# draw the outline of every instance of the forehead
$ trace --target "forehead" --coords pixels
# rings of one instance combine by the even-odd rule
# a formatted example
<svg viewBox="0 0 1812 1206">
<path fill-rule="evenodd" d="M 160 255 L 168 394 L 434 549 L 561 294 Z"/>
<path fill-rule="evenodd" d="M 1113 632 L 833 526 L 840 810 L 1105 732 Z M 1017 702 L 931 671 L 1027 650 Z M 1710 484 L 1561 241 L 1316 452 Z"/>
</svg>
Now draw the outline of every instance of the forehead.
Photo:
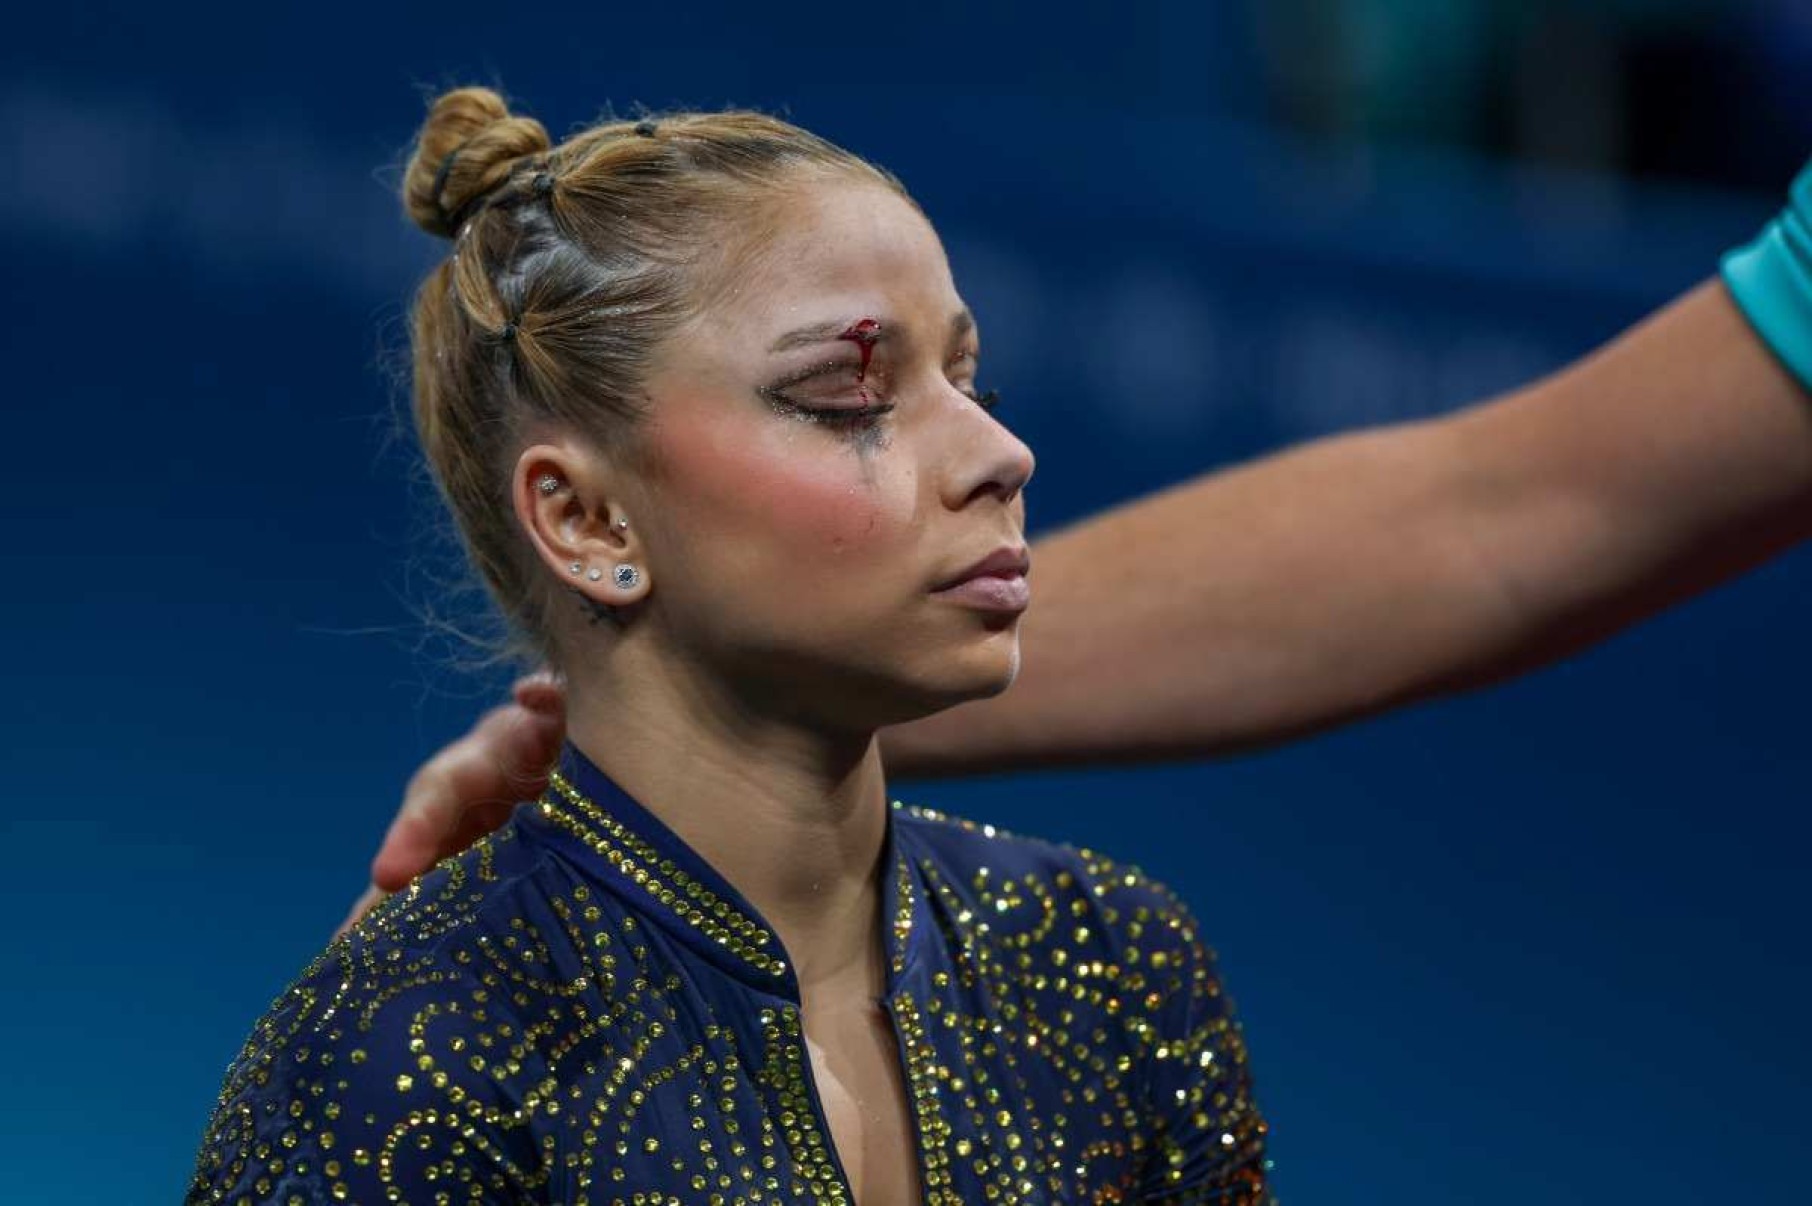
<svg viewBox="0 0 1812 1206">
<path fill-rule="evenodd" d="M 721 301 L 720 319 L 757 331 L 788 329 L 803 320 L 830 317 L 847 308 L 852 318 L 867 313 L 887 313 L 897 321 L 933 323 L 940 331 L 959 302 L 943 247 L 923 214 L 901 196 L 877 185 L 819 181 L 794 189 L 779 200 L 733 289 Z"/>
</svg>

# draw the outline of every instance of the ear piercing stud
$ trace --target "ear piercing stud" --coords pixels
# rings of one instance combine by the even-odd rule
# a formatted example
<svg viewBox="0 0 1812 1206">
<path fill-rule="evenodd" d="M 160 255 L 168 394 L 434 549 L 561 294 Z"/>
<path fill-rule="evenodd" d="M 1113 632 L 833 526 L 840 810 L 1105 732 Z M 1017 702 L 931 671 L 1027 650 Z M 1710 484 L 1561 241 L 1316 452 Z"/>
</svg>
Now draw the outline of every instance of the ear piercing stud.
<svg viewBox="0 0 1812 1206">
<path fill-rule="evenodd" d="M 612 580 L 621 589 L 631 589 L 640 582 L 640 574 L 636 567 L 627 563 L 617 565 L 612 572 Z M 580 561 L 569 562 L 569 572 L 576 576 L 583 574 L 588 581 L 597 582 L 603 578 L 603 571 L 594 567 L 588 568 Z M 544 493 L 551 493 L 559 487 L 559 481 L 550 474 L 537 480 L 537 486 Z M 619 531 L 629 529 L 628 519 L 620 518 L 613 525 Z"/>
<path fill-rule="evenodd" d="M 558 478 L 552 474 L 544 474 L 537 479 L 535 484 L 541 494 L 549 496 L 557 492 L 561 484 Z"/>
<path fill-rule="evenodd" d="M 623 589 L 631 589 L 640 582 L 640 573 L 633 564 L 618 564 L 612 572 L 612 578 L 615 585 Z M 583 573 L 587 580 L 594 582 L 599 581 L 603 578 L 603 571 L 595 567 L 587 569 L 578 561 L 569 564 L 570 573 L 577 575 Z"/>
</svg>

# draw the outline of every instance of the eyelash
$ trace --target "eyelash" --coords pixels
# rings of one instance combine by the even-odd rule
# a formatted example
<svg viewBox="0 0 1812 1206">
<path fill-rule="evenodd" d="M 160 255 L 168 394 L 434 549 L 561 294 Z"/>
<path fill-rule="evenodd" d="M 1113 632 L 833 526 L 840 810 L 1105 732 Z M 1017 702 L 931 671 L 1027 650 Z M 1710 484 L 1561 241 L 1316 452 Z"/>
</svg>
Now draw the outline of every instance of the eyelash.
<svg viewBox="0 0 1812 1206">
<path fill-rule="evenodd" d="M 822 407 L 800 406 L 795 402 L 788 402 L 787 406 L 804 415 L 813 415 L 815 421 L 835 427 L 855 426 L 893 412 L 893 402 L 885 402 L 879 406 L 826 406 Z M 963 389 L 969 396 L 969 400 L 988 412 L 1000 405 L 1000 390 L 986 389 L 979 394 Z"/>
<path fill-rule="evenodd" d="M 763 387 L 760 391 L 769 401 L 798 416 L 836 428 L 851 429 L 865 429 L 895 409 L 895 404 L 889 403 L 857 408 L 804 406 L 782 393 L 783 388 L 801 383 L 827 373 L 847 369 L 846 365 L 834 364 L 783 382 L 781 387 Z M 998 388 L 979 392 L 972 388 L 962 391 L 984 411 L 992 412 L 999 406 L 1001 398 Z"/>
</svg>

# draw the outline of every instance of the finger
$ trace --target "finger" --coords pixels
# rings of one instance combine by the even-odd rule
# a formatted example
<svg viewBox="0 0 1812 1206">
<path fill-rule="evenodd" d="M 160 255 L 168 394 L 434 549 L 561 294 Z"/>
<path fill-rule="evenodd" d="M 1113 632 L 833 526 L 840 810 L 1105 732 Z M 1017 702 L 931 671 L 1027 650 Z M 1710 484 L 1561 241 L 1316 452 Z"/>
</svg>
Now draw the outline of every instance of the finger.
<svg viewBox="0 0 1812 1206">
<path fill-rule="evenodd" d="M 418 770 L 406 789 L 404 803 L 390 826 L 372 866 L 373 882 L 386 889 L 397 889 L 448 855 L 456 852 L 506 820 L 515 802 L 538 795 L 546 786 L 548 773 L 564 737 L 564 713 L 535 711 L 516 705 L 506 705 L 488 712 L 468 734 L 441 750 Z"/>
<path fill-rule="evenodd" d="M 389 894 L 374 885 L 368 887 L 361 895 L 332 935 L 337 938 L 353 927 L 369 910 L 384 899 Z"/>
<path fill-rule="evenodd" d="M 550 771 L 559 754 L 566 732 L 563 695 L 556 693 L 554 706 L 550 709 L 519 705 L 502 709 L 489 718 L 483 727 L 484 753 L 502 786 L 500 800 L 511 804 L 537 795 L 546 788 Z"/>
<path fill-rule="evenodd" d="M 478 804 L 498 798 L 506 786 L 485 752 L 486 722 L 481 722 L 474 730 L 437 753 L 414 774 L 406 788 L 403 803 L 388 829 L 371 869 L 373 884 L 394 891 L 431 868 L 448 848 L 457 849 L 467 814 Z"/>
<path fill-rule="evenodd" d="M 543 671 L 520 679 L 512 686 L 512 695 L 517 703 L 534 711 L 555 712 L 564 710 L 565 694 L 562 684 L 549 672 Z"/>
<path fill-rule="evenodd" d="M 406 788 L 402 805 L 388 828 L 371 867 L 372 884 L 393 891 L 432 866 L 444 833 L 458 823 L 458 790 L 449 781 L 452 761 L 457 757 L 457 742 L 434 755 L 412 776 Z"/>
</svg>

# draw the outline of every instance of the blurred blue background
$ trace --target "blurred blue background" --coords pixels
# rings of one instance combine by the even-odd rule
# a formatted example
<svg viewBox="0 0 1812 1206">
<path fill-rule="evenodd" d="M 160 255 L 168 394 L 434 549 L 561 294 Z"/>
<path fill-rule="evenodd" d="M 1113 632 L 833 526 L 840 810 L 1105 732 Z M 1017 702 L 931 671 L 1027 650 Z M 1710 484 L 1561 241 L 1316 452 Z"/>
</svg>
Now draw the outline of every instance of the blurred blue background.
<svg viewBox="0 0 1812 1206">
<path fill-rule="evenodd" d="M 391 437 L 402 304 L 441 248 L 404 222 L 391 190 L 427 93 L 460 82 L 498 83 L 558 134 L 612 107 L 747 104 L 776 109 L 901 173 L 939 226 L 989 344 L 985 377 L 1042 460 L 1031 508 L 1036 528 L 1294 440 L 1451 409 L 1555 368 L 1696 282 L 1769 215 L 1812 144 L 1812 11 L 1802 2 L 1355 0 L 1092 5 L 775 8 L 696 0 L 679 6 L 42 7 L 11 16 L 0 63 L 0 256 L 5 260 L 6 444 L 6 772 L 0 871 L 9 907 L 0 1007 L 5 1201 L 145 1204 L 178 1198 L 222 1072 L 253 1020 L 324 940 L 353 896 L 410 770 L 505 688 L 445 669 L 446 648 L 412 618 L 443 570 L 408 445 Z M 1411 711 L 1287 749 L 1217 764 L 901 787 L 907 798 L 1107 850 L 1173 882 L 1197 907 L 1245 1018 L 1285 1199 L 1295 1202 L 1804 1202 L 1809 1081 L 1805 688 L 1812 561 L 1800 553 L 1592 653 L 1505 689 Z"/>
</svg>

